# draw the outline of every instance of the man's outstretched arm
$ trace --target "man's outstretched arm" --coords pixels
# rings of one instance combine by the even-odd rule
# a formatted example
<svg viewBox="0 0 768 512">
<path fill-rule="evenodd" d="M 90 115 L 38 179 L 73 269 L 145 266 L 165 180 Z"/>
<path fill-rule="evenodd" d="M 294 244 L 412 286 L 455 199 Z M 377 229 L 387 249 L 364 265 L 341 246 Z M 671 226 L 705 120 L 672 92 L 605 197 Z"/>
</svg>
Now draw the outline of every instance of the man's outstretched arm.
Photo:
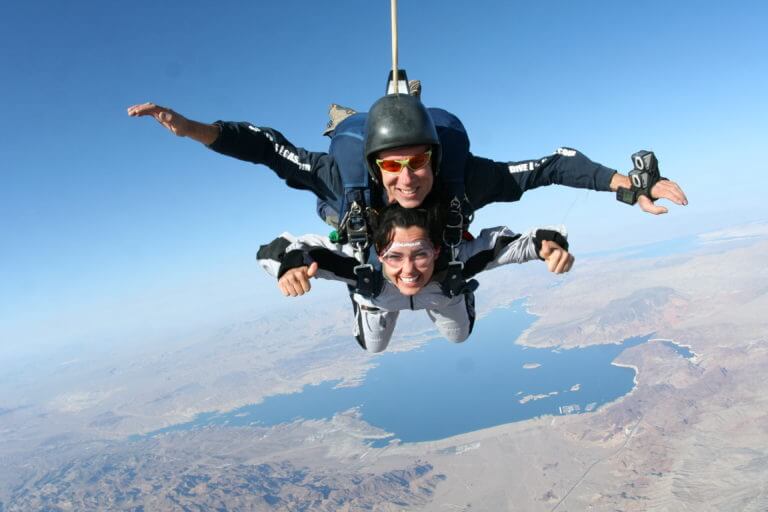
<svg viewBox="0 0 768 512">
<path fill-rule="evenodd" d="M 539 187 L 557 184 L 577 188 L 615 192 L 619 187 L 629 188 L 631 183 L 628 177 L 612 169 L 592 161 L 583 154 L 570 148 L 560 148 L 553 154 L 540 159 L 504 163 L 470 155 L 465 173 L 466 191 L 472 206 L 476 209 L 493 202 L 511 202 L 519 200 L 525 192 Z M 687 205 L 687 199 L 681 188 L 674 181 L 664 180 L 659 182 L 650 190 L 654 199 L 667 199 L 679 205 Z M 637 202 L 644 211 L 655 214 L 666 213 L 666 208 L 655 205 L 651 199 L 642 196 Z"/>
<path fill-rule="evenodd" d="M 142 103 L 144 104 L 133 105 L 127 109 L 129 116 L 133 117 L 152 116 L 162 125 L 177 136 L 190 138 L 199 142 L 205 145 L 209 145 L 216 141 L 220 133 L 220 126 L 213 124 L 208 124 L 195 121 L 187 118 L 171 109 L 151 103 Z"/>
<path fill-rule="evenodd" d="M 267 166 L 290 187 L 310 191 L 333 207 L 339 208 L 340 199 L 343 194 L 343 187 L 335 160 L 326 153 L 309 151 L 295 146 L 279 132 L 270 128 L 256 126 L 244 122 L 236 123 L 219 121 L 209 124 L 192 120 L 168 108 L 151 103 L 146 103 L 128 107 L 128 115 L 134 117 L 151 116 L 167 129 L 178 136 L 191 138 L 222 154 L 253 163 Z"/>
</svg>

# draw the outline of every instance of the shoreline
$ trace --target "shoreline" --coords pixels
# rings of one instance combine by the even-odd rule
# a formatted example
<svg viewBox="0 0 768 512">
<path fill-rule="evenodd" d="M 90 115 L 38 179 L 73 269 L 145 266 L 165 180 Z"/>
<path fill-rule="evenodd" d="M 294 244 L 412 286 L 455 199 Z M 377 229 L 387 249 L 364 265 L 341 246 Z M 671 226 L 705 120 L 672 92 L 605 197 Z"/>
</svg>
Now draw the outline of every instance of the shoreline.
<svg viewBox="0 0 768 512">
<path fill-rule="evenodd" d="M 692 346 L 688 344 L 679 343 L 672 339 L 662 338 L 653 338 L 648 340 L 650 342 L 665 342 L 673 344 L 681 348 L 688 350 L 692 355 L 690 359 L 694 362 L 698 363 L 699 360 L 702 354 L 700 354 L 692 350 Z"/>
<path fill-rule="evenodd" d="M 630 368 L 634 371 L 631 389 L 610 401 L 606 401 L 596 408 L 590 411 L 583 410 L 577 414 L 584 414 L 597 412 L 613 405 L 619 404 L 627 397 L 632 395 L 639 388 L 639 368 L 633 365 L 616 362 L 615 360 L 609 363 L 619 367 L 626 367 Z M 359 387 L 364 385 L 368 377 L 368 373 L 375 367 L 379 366 L 381 362 L 374 362 L 374 358 L 370 357 L 365 368 L 355 377 L 354 382 L 349 382 L 342 380 L 335 385 L 333 389 L 347 387 Z M 550 414 L 544 414 L 536 416 L 531 416 L 526 418 L 476 430 L 461 433 L 445 438 L 426 441 L 415 441 L 402 444 L 408 444 L 428 442 L 435 442 L 461 435 L 469 434 L 502 425 L 514 423 L 519 423 L 524 424 L 536 419 L 549 416 L 553 418 L 560 416 L 572 415 L 570 414 L 558 414 L 554 411 Z M 421 338 L 417 341 L 412 338 L 409 343 L 398 352 L 406 353 L 421 347 L 440 336 L 436 334 L 430 337 L 429 331 L 417 333 L 415 337 Z M 508 310 L 513 308 L 517 302 L 526 300 L 524 299 L 517 299 L 507 304 L 499 306 L 487 312 L 484 317 L 494 313 L 498 313 L 498 310 Z M 522 397 L 524 401 L 518 400 L 521 403 L 551 397 L 552 393 L 538 396 L 534 395 Z M 229 410 L 221 410 L 215 411 L 220 415 L 227 415 L 235 410 L 258 405 L 257 403 L 248 403 L 248 404 Z M 523 369 L 529 371 L 540 367 L 541 363 L 534 363 L 529 360 L 522 365 Z M 534 347 L 519 343 L 515 340 L 515 344 L 525 347 L 535 348 L 541 350 L 552 350 L 552 347 Z M 524 301 L 520 304 L 525 313 L 535 317 L 528 310 L 529 306 Z M 323 378 L 320 382 L 309 384 L 312 385 L 319 385 L 330 381 L 339 380 Z M 172 428 L 186 422 L 173 423 L 163 428 L 154 430 L 163 430 L 167 428 Z M 625 340 L 601 345 L 619 345 L 623 344 Z M 361 420 L 373 428 L 380 429 L 382 428 L 366 422 L 361 416 Z M 585 348 L 594 345 L 585 345 L 580 347 L 572 347 L 575 348 Z M 391 436 L 397 437 L 396 433 L 391 433 Z M 296 392 L 300 393 L 303 391 L 303 388 Z M 142 433 L 145 435 L 151 435 L 151 433 Z M 279 393 L 275 396 L 283 394 Z M 340 414 L 337 410 L 336 414 Z"/>
</svg>

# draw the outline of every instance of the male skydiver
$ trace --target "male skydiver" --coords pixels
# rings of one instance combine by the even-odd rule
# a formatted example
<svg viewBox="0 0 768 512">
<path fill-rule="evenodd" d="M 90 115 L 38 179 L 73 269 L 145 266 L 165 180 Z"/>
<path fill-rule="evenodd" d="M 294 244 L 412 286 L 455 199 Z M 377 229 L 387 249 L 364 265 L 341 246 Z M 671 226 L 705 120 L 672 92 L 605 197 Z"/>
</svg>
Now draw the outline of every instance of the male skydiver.
<svg viewBox="0 0 768 512">
<path fill-rule="evenodd" d="M 268 166 L 292 188 L 311 190 L 319 199 L 339 203 L 344 192 L 337 161 L 328 153 L 308 151 L 292 144 L 278 131 L 245 123 L 218 121 L 212 124 L 201 123 L 187 118 L 167 108 L 150 103 L 128 107 L 128 114 L 135 117 L 151 116 L 177 136 L 192 138 L 218 152 L 243 160 Z M 524 192 L 542 186 L 557 184 L 573 187 L 615 192 L 620 188 L 630 189 L 632 184 L 629 178 L 612 169 L 593 162 L 576 150 L 562 148 L 555 153 L 541 159 L 511 162 L 498 162 L 468 154 L 463 168 L 466 195 L 474 211 L 492 202 L 511 202 L 519 200 Z M 372 197 L 386 204 L 396 202 L 407 207 L 421 203 L 434 183 L 440 166 L 431 167 L 421 176 L 405 173 L 386 175 L 372 186 Z M 418 98 L 404 95 L 384 96 L 372 106 L 370 116 L 381 133 L 396 133 L 401 129 L 391 124 L 407 119 L 415 119 L 423 115 L 424 108 Z M 667 208 L 654 204 L 654 200 L 663 198 L 680 205 L 687 205 L 687 198 L 678 185 L 669 179 L 654 183 L 647 194 L 636 199 L 642 210 L 654 214 L 667 213 Z M 392 112 L 392 107 L 404 114 L 398 118 L 376 116 L 380 113 Z"/>
</svg>

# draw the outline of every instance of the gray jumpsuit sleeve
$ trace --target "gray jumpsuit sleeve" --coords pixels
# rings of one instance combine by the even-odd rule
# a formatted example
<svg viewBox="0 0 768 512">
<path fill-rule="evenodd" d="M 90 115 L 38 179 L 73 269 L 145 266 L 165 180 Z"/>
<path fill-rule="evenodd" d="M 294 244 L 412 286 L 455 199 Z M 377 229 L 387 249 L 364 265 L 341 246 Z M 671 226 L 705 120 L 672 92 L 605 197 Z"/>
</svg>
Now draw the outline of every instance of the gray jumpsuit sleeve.
<svg viewBox="0 0 768 512">
<path fill-rule="evenodd" d="M 536 236 L 537 228 L 524 235 L 516 234 L 506 227 L 483 229 L 476 239 L 460 244 L 458 258 L 465 263 L 464 274 L 467 279 L 482 271 L 513 263 L 522 263 L 538 259 Z M 468 292 L 441 303 L 438 307 L 426 308 L 427 314 L 443 337 L 454 342 L 464 342 L 471 333 L 475 317 L 474 292 Z M 557 231 L 566 238 L 565 228 L 545 228 Z"/>
<path fill-rule="evenodd" d="M 259 265 L 270 275 L 278 278 L 289 269 L 318 262 L 317 278 L 338 281 L 351 285 L 357 283 L 352 269 L 358 264 L 349 245 L 334 244 L 326 237 L 318 235 L 307 235 L 296 237 L 288 233 L 284 233 L 276 239 L 260 248 L 257 257 Z M 386 283 L 384 292 L 378 297 L 371 299 L 352 293 L 354 321 L 353 333 L 359 344 L 369 352 L 380 352 L 386 349 L 391 339 L 399 314 L 399 310 L 405 307 L 405 299 L 398 293 L 393 293 L 391 284 Z"/>
</svg>

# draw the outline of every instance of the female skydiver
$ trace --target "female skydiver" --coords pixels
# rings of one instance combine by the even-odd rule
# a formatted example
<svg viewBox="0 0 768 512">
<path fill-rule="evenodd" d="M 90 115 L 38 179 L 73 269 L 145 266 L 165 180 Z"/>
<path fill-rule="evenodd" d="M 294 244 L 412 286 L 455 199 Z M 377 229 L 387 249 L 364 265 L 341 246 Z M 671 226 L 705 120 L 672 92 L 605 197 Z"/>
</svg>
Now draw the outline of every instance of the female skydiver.
<svg viewBox="0 0 768 512">
<path fill-rule="evenodd" d="M 444 220 L 444 206 L 436 201 L 425 208 L 404 208 L 395 203 L 383 209 L 373 235 L 374 246 L 382 268 L 383 279 L 378 295 L 367 297 L 355 292 L 351 295 L 355 313 L 354 335 L 361 346 L 372 353 L 385 350 L 391 338 L 400 309 L 424 309 L 443 337 L 454 342 L 462 342 L 471 334 L 475 316 L 473 286 L 469 284 L 462 293 L 452 297 L 445 294 L 440 284 L 444 280 L 449 259 L 440 249 Z M 464 278 L 470 278 L 482 271 L 511 263 L 521 263 L 541 258 L 546 262 L 549 270 L 555 273 L 568 272 L 575 259 L 568 251 L 564 233 L 547 229 L 534 230 L 522 235 L 513 233 L 507 226 L 483 230 L 476 239 L 460 244 L 457 257 L 464 265 Z M 354 267 L 358 264 L 349 245 L 337 245 L 320 235 L 306 235 L 298 238 L 285 234 L 259 249 L 257 260 L 270 275 L 280 278 L 291 269 L 308 266 L 308 273 L 319 278 L 340 281 L 350 285 L 355 285 Z"/>
</svg>

